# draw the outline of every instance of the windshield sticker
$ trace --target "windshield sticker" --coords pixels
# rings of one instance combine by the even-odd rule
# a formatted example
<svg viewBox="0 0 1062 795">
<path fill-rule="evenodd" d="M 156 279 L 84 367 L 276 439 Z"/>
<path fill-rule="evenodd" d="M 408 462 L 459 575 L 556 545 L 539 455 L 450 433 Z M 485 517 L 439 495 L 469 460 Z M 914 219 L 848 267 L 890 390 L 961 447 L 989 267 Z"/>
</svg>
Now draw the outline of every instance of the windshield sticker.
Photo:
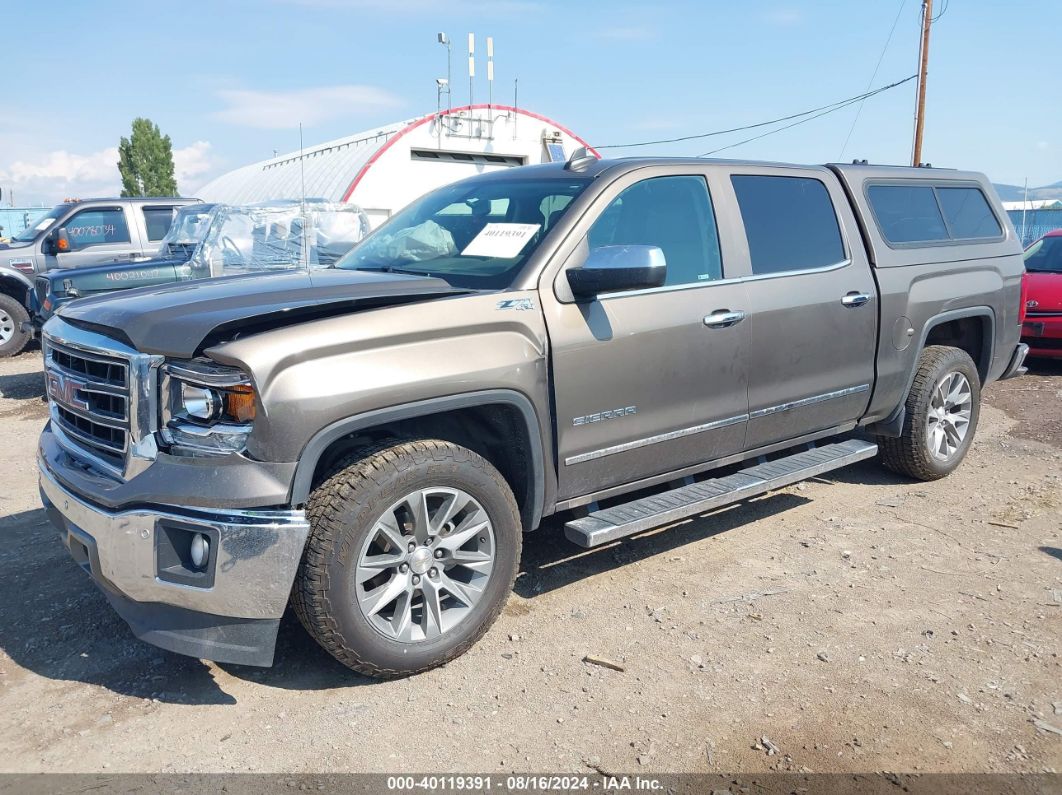
<svg viewBox="0 0 1062 795">
<path fill-rule="evenodd" d="M 526 244 L 541 228 L 541 224 L 497 223 L 488 223 L 460 254 L 464 256 L 473 256 L 507 258 L 517 257 Z"/>
<path fill-rule="evenodd" d="M 35 231 L 41 231 L 45 229 L 52 224 L 55 219 L 50 217 L 49 217 L 42 220 L 34 227 Z"/>
</svg>

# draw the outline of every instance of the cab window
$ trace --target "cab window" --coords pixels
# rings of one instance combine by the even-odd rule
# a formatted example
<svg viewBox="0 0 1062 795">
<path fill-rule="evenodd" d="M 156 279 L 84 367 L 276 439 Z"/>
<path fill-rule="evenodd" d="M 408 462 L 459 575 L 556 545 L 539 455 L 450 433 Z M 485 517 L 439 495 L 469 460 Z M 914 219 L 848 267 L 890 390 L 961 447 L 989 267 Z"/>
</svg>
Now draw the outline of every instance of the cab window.
<svg viewBox="0 0 1062 795">
<path fill-rule="evenodd" d="M 731 179 L 739 206 L 749 248 L 752 270 L 755 275 L 770 275 L 787 272 L 823 268 L 840 264 L 846 259 L 844 246 L 837 217 L 826 186 L 818 179 L 802 177 L 747 175 L 733 175 Z"/>
<path fill-rule="evenodd" d="M 174 207 L 143 207 L 143 212 L 148 240 L 154 242 L 161 241 L 166 235 L 173 221 L 174 215 Z"/>
<path fill-rule="evenodd" d="M 130 242 L 129 230 L 121 207 L 99 208 L 84 210 L 75 214 L 71 219 L 64 224 L 73 251 L 80 250 L 93 245 L 123 243 Z"/>
<path fill-rule="evenodd" d="M 647 179 L 628 187 L 604 210 L 588 233 L 588 243 L 591 249 L 604 246 L 629 245 L 658 246 L 664 253 L 667 271 L 665 286 L 675 286 L 708 282 L 723 278 L 719 238 L 711 200 L 705 178 L 698 176 L 667 176 Z"/>
</svg>

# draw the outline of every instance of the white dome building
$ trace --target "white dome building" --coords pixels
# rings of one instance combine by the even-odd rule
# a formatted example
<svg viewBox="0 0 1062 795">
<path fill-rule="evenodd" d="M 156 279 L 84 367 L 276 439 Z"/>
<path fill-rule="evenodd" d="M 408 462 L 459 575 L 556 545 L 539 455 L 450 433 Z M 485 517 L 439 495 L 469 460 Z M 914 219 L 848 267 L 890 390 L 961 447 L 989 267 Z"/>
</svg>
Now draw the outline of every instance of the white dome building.
<svg viewBox="0 0 1062 795">
<path fill-rule="evenodd" d="M 523 165 L 565 160 L 578 148 L 589 144 L 559 123 L 527 110 L 501 105 L 473 105 L 446 110 L 346 137 L 243 167 L 227 173 L 204 185 L 196 194 L 205 201 L 232 204 L 246 204 L 279 199 L 320 198 L 328 201 L 353 203 L 365 210 L 374 228 L 411 201 L 433 189 L 479 173 Z"/>
</svg>

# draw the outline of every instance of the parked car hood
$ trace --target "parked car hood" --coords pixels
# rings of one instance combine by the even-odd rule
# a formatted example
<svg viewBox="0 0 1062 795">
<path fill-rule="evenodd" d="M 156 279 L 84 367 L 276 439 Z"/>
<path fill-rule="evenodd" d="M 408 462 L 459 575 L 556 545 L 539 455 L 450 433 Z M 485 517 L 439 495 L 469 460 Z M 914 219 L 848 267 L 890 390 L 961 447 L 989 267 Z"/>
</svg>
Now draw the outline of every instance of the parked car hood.
<svg viewBox="0 0 1062 795">
<path fill-rule="evenodd" d="M 0 243 L 0 251 L 6 251 L 26 248 L 31 246 L 36 241 L 17 241 L 12 240 Z"/>
<path fill-rule="evenodd" d="M 1038 313 L 1062 311 L 1062 273 L 1029 271 L 1026 276 L 1027 284 L 1027 299 L 1036 301 L 1037 305 L 1029 311 Z"/>
<path fill-rule="evenodd" d="M 139 288 L 85 298 L 63 306 L 58 313 L 64 320 L 121 339 L 140 351 L 180 358 L 190 358 L 206 347 L 239 335 L 355 310 L 465 293 L 438 278 L 377 272 L 326 269 L 309 272 L 303 270 L 250 274 L 183 282 L 160 288 Z"/>
<path fill-rule="evenodd" d="M 98 281 L 98 277 L 110 274 L 125 274 L 129 272 L 148 271 L 160 268 L 168 269 L 171 276 L 173 267 L 186 263 L 187 258 L 175 257 L 156 257 L 151 259 L 134 262 L 126 261 L 106 263 L 87 267 L 57 268 L 38 274 L 37 278 L 46 278 L 54 284 L 69 280 L 76 286 L 86 281 L 93 282 Z M 119 277 L 113 280 L 119 283 L 126 280 Z"/>
</svg>

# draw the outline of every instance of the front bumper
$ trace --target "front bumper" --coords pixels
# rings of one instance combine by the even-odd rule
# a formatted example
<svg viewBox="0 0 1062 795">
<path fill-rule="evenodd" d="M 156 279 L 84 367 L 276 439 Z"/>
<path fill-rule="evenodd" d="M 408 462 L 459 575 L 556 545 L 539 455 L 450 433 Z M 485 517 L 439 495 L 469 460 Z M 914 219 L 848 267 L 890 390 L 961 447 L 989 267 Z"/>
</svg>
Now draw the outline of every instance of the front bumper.
<svg viewBox="0 0 1062 795">
<path fill-rule="evenodd" d="M 1030 355 L 1055 358 L 1062 358 L 1062 315 L 1028 315 L 1023 325 L 1021 339 L 1030 347 Z"/>
<path fill-rule="evenodd" d="M 41 496 L 50 520 L 56 525 L 73 557 L 103 590 L 107 598 L 140 639 L 175 652 L 222 662 L 271 666 L 276 636 L 310 527 L 303 511 L 229 511 L 211 513 L 160 506 L 139 507 L 113 512 L 94 506 L 60 484 L 43 459 L 38 459 Z M 207 568 L 209 588 L 161 579 L 166 564 L 160 561 L 163 534 L 171 530 L 202 532 L 215 541 Z"/>
</svg>

